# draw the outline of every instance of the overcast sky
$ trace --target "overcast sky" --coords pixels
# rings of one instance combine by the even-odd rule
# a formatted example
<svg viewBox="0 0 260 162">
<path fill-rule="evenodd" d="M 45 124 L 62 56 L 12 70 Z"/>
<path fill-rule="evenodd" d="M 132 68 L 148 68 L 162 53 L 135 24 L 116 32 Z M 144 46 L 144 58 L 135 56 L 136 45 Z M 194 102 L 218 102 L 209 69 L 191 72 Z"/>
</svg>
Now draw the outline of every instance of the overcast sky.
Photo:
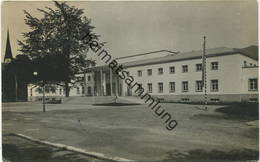
<svg viewBox="0 0 260 162">
<path fill-rule="evenodd" d="M 67 2 L 68 4 L 85 9 L 85 15 L 92 19 L 92 24 L 96 27 L 95 32 L 101 36 L 102 41 L 108 42 L 105 48 L 110 52 L 113 57 L 117 57 L 130 55 L 163 49 L 175 51 L 188 51 L 202 49 L 202 39 L 203 35 L 207 36 L 207 48 L 223 46 L 235 48 L 242 48 L 251 45 L 258 45 L 257 4 L 256 2 L 179 2 L 124 2 L 112 1 L 110 2 Z M 21 33 L 30 30 L 24 23 L 24 15 L 23 10 L 27 10 L 33 15 L 38 17 L 42 15 L 35 9 L 46 7 L 44 6 L 54 7 L 53 2 L 41 2 L 4 2 L 2 8 L 2 60 L 5 50 L 7 27 L 9 27 L 11 43 L 13 55 L 19 54 L 18 51 L 17 40 L 23 40 Z"/>
</svg>

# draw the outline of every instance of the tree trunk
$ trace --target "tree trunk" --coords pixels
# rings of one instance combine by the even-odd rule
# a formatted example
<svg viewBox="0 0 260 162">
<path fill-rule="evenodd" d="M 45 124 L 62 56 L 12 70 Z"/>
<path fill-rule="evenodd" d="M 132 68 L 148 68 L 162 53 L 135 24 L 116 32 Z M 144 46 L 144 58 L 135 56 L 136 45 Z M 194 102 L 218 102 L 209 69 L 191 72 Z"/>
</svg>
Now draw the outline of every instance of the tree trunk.
<svg viewBox="0 0 260 162">
<path fill-rule="evenodd" d="M 67 81 L 65 81 L 65 97 L 69 97 L 70 88 L 69 87 L 69 82 Z"/>
</svg>

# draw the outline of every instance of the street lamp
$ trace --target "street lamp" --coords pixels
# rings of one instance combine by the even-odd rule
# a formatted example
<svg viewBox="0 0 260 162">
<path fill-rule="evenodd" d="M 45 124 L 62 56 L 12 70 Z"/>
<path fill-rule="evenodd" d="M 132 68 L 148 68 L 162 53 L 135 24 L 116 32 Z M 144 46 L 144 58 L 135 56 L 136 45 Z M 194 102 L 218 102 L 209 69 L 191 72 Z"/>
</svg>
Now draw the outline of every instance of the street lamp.
<svg viewBox="0 0 260 162">
<path fill-rule="evenodd" d="M 45 112 L 45 84 L 43 80 L 43 88 L 42 86 L 43 90 L 43 96 L 42 100 L 43 106 L 43 112 Z M 34 77 L 35 76 L 38 76 L 38 72 L 33 72 Z"/>
</svg>

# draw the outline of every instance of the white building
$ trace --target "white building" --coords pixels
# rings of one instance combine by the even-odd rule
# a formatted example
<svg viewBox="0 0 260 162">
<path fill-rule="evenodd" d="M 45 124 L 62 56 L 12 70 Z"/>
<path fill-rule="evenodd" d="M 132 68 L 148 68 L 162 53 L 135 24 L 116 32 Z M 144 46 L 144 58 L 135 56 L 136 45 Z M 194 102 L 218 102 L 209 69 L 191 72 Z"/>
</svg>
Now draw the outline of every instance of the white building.
<svg viewBox="0 0 260 162">
<path fill-rule="evenodd" d="M 145 90 L 147 92 L 152 96 L 165 101 L 176 102 L 204 102 L 204 89 L 202 86 L 202 51 L 196 51 L 179 53 L 163 50 L 154 52 L 118 58 L 116 59 L 133 77 L 136 82 L 140 83 Z M 208 102 L 233 102 L 258 101 L 258 51 L 256 46 L 243 49 L 237 49 L 222 47 L 210 49 L 206 49 L 206 73 Z M 115 95 L 120 96 L 136 96 L 135 89 L 129 88 L 117 75 L 113 74 L 111 69 L 107 65 L 105 66 L 93 67 L 88 69 L 84 75 L 85 84 L 82 87 L 78 96 L 111 96 Z"/>
</svg>

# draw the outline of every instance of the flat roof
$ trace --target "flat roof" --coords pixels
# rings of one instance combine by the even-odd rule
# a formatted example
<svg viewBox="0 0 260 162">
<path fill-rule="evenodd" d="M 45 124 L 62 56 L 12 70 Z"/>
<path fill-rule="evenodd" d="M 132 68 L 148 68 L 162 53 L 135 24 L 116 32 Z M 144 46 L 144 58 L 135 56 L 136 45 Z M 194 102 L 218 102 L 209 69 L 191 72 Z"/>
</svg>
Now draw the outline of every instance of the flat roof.
<svg viewBox="0 0 260 162">
<path fill-rule="evenodd" d="M 179 61 L 186 60 L 197 59 L 202 58 L 202 55 L 203 51 L 201 50 L 196 50 L 198 51 L 185 52 L 181 52 L 177 54 L 167 55 L 167 56 L 149 59 L 134 61 L 123 63 L 123 66 L 126 67 L 131 67 L 148 65 L 164 63 Z M 216 48 L 206 49 L 206 57 L 211 57 L 228 55 L 237 54 L 241 54 L 251 58 L 255 60 L 257 60 L 255 55 L 258 55 L 258 50 L 255 50 L 254 54 L 252 55 L 251 53 L 250 55 L 243 50 L 241 49 L 230 48 L 224 47 L 218 47 Z"/>
<path fill-rule="evenodd" d="M 185 60 L 198 59 L 202 58 L 202 50 L 195 50 L 197 51 L 185 52 L 174 52 L 170 51 L 171 54 L 170 54 L 166 56 L 153 58 L 149 59 L 145 59 L 123 63 L 122 62 L 123 67 L 131 67 L 148 65 L 164 63 L 179 61 Z M 239 49 L 237 48 L 218 47 L 216 48 L 206 49 L 206 57 L 212 57 L 230 55 L 236 54 L 240 54 L 251 58 L 255 60 L 258 60 L 258 46 L 250 46 L 248 47 Z M 170 52 L 166 50 L 159 50 L 161 51 L 156 51 L 148 53 L 141 54 L 129 56 L 127 56 L 115 59 L 115 60 L 120 59 L 133 57 L 138 56 L 145 55 L 158 52 Z M 110 70 L 109 69 L 108 65 L 102 65 L 104 66 L 100 66 L 89 68 L 92 69 L 99 70 L 101 69 L 106 70 Z"/>
</svg>

